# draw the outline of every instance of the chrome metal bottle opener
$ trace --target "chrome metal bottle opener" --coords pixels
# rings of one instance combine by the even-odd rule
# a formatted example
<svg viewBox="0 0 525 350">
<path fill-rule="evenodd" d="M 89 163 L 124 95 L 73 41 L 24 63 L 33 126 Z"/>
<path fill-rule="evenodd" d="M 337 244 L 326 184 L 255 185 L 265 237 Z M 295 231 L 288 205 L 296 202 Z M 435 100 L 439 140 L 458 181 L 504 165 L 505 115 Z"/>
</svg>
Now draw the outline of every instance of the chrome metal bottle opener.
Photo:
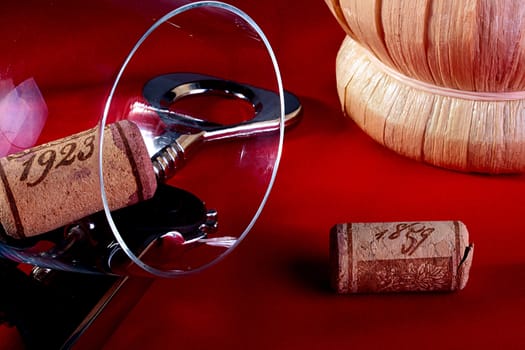
<svg viewBox="0 0 525 350">
<path fill-rule="evenodd" d="M 144 96 L 166 125 L 165 133 L 152 139 L 149 135 L 144 135 L 149 153 L 152 159 L 155 171 L 159 180 L 169 178 L 188 158 L 189 152 L 200 144 L 218 140 L 243 137 L 249 137 L 264 133 L 270 133 L 279 130 L 280 124 L 280 102 L 279 97 L 276 93 L 263 89 L 255 87 L 200 74 L 186 73 L 177 73 L 159 76 L 149 81 L 145 86 L 143 92 Z M 235 97 L 248 102 L 252 105 L 255 113 L 253 118 L 247 121 L 232 125 L 223 125 L 183 114 L 167 111 L 164 107 L 185 97 L 205 94 L 219 94 Z M 289 126 L 297 122 L 301 109 L 300 101 L 291 93 L 284 91 L 285 105 L 285 126 Z"/>
<path fill-rule="evenodd" d="M 80 262 L 77 271 L 82 271 L 81 264 L 98 266 L 95 270 L 111 272 L 117 270 L 119 265 L 126 263 L 125 256 L 111 234 L 103 213 L 99 212 L 66 226 L 41 235 L 10 242 L 10 250 L 1 253 L 5 259 L 28 250 L 34 252 L 34 258 L 30 263 L 36 266 L 31 275 L 5 273 L 4 284 L 14 288 L 3 288 L 3 292 L 9 297 L 9 305 L 28 306 L 31 311 L 14 317 L 12 313 L 17 307 L 0 310 L 0 319 L 7 319 L 19 328 L 24 337 L 31 338 L 28 342 L 44 346 L 48 344 L 70 346 L 83 333 L 117 293 L 131 280 L 127 277 L 81 274 L 61 271 L 62 260 L 71 263 L 71 256 Z M 199 74 L 179 73 L 160 76 L 147 82 L 142 94 L 166 126 L 164 133 L 159 136 L 144 135 L 158 181 L 162 182 L 175 174 L 196 146 L 209 142 L 230 138 L 245 137 L 278 131 L 281 126 L 280 111 L 280 100 L 277 94 L 266 90 Z M 126 240 L 133 250 L 147 252 L 149 247 L 165 240 L 179 240 L 183 245 L 190 246 L 214 232 L 218 224 L 218 217 L 216 212 L 207 208 L 201 199 L 182 189 L 160 184 L 152 199 L 112 212 L 112 216 L 122 230 L 127 231 Z M 191 116 L 172 112 L 163 107 L 185 97 L 200 94 L 221 94 L 241 99 L 251 104 L 255 116 L 250 120 L 233 125 L 222 125 Z M 296 97 L 285 92 L 285 127 L 298 121 L 301 107 Z M 61 309 L 61 333 L 54 332 L 55 325 L 39 321 L 48 316 L 49 311 Z M 21 288 L 37 288 L 36 295 L 46 296 L 45 301 L 41 298 L 34 298 L 30 304 L 25 296 L 34 294 L 32 289 L 20 293 Z M 38 267 L 40 258 L 55 261 L 57 265 L 46 268 Z M 9 271 L 16 268 L 15 264 L 8 264 L 2 270 Z M 13 261 L 24 261 L 17 256 L 13 256 Z"/>
</svg>

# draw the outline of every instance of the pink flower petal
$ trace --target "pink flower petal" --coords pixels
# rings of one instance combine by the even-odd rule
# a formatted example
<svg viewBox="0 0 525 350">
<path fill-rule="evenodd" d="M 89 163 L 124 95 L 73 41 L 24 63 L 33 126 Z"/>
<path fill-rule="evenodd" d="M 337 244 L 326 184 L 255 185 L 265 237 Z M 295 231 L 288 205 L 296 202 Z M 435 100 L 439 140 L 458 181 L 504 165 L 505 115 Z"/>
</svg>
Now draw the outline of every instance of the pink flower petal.
<svg viewBox="0 0 525 350">
<path fill-rule="evenodd" d="M 47 106 L 39 89 L 34 79 L 30 78 L 21 83 L 15 88 L 10 87 L 10 81 L 4 81 L 0 82 L 0 156 L 4 156 L 16 152 L 29 148 L 35 145 L 46 122 L 48 111 Z"/>
</svg>

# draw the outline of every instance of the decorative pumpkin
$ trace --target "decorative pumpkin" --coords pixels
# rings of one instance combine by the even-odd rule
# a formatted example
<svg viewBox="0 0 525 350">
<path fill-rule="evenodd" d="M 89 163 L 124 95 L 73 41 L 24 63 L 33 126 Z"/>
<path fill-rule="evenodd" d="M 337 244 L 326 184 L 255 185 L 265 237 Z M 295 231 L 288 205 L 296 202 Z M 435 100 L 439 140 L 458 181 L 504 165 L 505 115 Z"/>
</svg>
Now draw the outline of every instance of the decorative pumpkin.
<svg viewBox="0 0 525 350">
<path fill-rule="evenodd" d="M 347 34 L 336 59 L 337 88 L 344 112 L 375 140 L 400 154 L 439 166 L 468 172 L 499 173 L 523 172 L 525 168 L 525 6 L 518 0 L 466 0 L 462 1 L 446 0 L 435 1 L 427 0 L 325 0 Z"/>
</svg>

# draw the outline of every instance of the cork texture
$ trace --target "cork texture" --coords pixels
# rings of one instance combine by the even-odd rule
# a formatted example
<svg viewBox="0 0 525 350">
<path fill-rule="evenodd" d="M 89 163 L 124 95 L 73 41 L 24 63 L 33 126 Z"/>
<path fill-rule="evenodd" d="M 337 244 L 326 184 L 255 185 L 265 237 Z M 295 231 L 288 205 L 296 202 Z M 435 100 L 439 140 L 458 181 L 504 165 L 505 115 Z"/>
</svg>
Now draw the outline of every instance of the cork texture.
<svg viewBox="0 0 525 350">
<path fill-rule="evenodd" d="M 333 287 L 338 293 L 369 293 L 421 291 L 451 291 L 463 289 L 468 281 L 474 246 L 470 244 L 466 226 L 458 221 L 433 221 L 429 222 L 354 223 L 335 224 L 330 233 L 330 253 L 331 279 Z"/>
<path fill-rule="evenodd" d="M 50 231 L 103 209 L 100 193 L 100 185 L 98 171 L 98 134 L 96 129 L 91 129 L 60 140 L 41 145 L 0 159 L 0 220 L 6 234 L 13 238 L 24 238 Z M 107 197 L 111 209 L 117 209 L 152 197 L 156 189 L 156 178 L 144 142 L 136 125 L 128 121 L 121 121 L 105 127 L 103 148 L 104 160 L 103 170 Z"/>
</svg>

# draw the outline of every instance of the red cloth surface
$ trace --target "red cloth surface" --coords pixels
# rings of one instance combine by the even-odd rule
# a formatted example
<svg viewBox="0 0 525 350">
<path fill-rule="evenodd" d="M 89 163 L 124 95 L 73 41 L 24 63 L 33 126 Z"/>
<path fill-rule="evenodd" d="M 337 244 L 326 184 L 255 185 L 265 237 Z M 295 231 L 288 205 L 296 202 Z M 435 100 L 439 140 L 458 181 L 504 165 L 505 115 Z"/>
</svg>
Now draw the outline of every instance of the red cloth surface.
<svg viewBox="0 0 525 350">
<path fill-rule="evenodd" d="M 523 176 L 490 176 L 460 173 L 437 168 L 402 157 L 374 142 L 351 121 L 343 116 L 337 96 L 335 78 L 335 55 L 345 35 L 323 1 L 239 1 L 230 2 L 248 13 L 263 29 L 275 50 L 286 89 L 298 96 L 303 106 L 302 122 L 286 133 L 283 156 L 275 185 L 262 215 L 249 235 L 233 253 L 217 265 L 196 275 L 173 279 L 157 279 L 139 301 L 118 324 L 106 326 L 113 329 L 111 336 L 103 342 L 106 349 L 296 349 L 387 348 L 391 349 L 494 348 L 519 348 L 525 344 L 525 300 L 524 205 L 525 182 Z M 469 282 L 464 290 L 453 293 L 418 293 L 340 296 L 329 288 L 328 250 L 328 232 L 334 224 L 344 222 L 414 221 L 421 220 L 462 220 L 468 227 L 475 251 Z M 2 327 L 0 331 L 0 348 L 17 348 L 20 340 L 12 330 Z M 101 19 L 101 37 L 110 26 L 123 25 L 118 19 L 112 24 Z M 65 93 L 64 100 L 76 107 L 81 102 Z M 82 44 L 82 40 L 73 40 L 71 45 Z M 86 80 L 77 83 L 90 85 Z"/>
</svg>

